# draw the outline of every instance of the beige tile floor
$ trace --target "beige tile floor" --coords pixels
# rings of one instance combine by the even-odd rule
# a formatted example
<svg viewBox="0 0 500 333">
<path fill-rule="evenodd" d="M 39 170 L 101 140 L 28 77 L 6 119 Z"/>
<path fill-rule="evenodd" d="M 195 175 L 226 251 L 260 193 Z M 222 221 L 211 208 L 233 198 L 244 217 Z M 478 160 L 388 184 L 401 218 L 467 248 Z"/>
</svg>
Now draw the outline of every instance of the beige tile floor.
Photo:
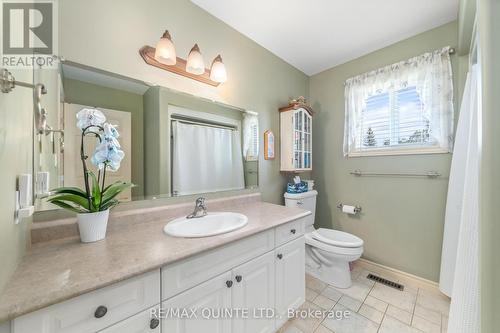
<svg viewBox="0 0 500 333">
<path fill-rule="evenodd" d="M 284 333 L 420 333 L 446 333 L 447 329 L 449 306 L 449 298 L 437 292 L 429 291 L 403 283 L 405 287 L 403 292 L 372 281 L 365 278 L 370 272 L 356 265 L 352 273 L 353 283 L 349 289 L 338 289 L 328 285 L 306 274 L 306 301 L 301 309 L 322 310 L 349 311 L 349 316 L 339 319 L 325 317 L 315 318 L 296 318 L 289 320 L 279 332 Z"/>
</svg>

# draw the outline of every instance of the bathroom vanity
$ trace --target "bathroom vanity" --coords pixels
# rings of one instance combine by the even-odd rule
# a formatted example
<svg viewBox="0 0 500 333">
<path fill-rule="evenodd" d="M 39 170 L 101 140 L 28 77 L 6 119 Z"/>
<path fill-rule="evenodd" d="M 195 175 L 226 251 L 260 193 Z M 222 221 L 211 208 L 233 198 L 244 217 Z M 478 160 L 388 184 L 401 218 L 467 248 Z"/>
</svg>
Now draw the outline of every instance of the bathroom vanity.
<svg viewBox="0 0 500 333">
<path fill-rule="evenodd" d="M 248 217 L 248 224 L 239 230 L 211 237 L 199 238 L 177 238 L 166 235 L 162 230 L 166 223 L 190 210 L 192 203 L 115 214 L 110 221 L 108 236 L 104 241 L 92 244 L 81 244 L 76 241 L 57 240 L 37 245 L 22 263 L 0 300 L 0 312 L 4 320 L 11 319 L 11 333 L 135 332 L 249 332 L 275 332 L 287 319 L 288 308 L 297 308 L 305 301 L 304 224 L 310 212 L 297 208 L 290 208 L 261 202 L 258 194 L 229 200 L 221 199 L 208 203 L 211 208 L 243 214 Z M 237 315 L 221 317 L 220 309 L 249 309 L 248 319 Z M 182 309 L 199 308 L 195 319 L 182 314 Z M 254 318 L 254 309 L 265 318 Z M 173 314 L 170 309 L 181 310 L 179 314 Z M 203 319 L 207 315 L 220 318 Z M 151 316 L 152 311 L 160 317 Z"/>
</svg>

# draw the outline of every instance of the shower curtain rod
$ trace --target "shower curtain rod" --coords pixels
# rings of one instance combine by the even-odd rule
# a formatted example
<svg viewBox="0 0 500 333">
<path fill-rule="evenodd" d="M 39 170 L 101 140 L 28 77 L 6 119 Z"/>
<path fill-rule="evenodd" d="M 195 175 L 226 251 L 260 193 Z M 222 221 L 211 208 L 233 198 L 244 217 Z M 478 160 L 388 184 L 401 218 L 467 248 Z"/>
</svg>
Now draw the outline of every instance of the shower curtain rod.
<svg viewBox="0 0 500 333">
<path fill-rule="evenodd" d="M 430 171 L 423 173 L 400 173 L 396 172 L 392 173 L 368 172 L 366 172 L 359 170 L 355 170 L 350 172 L 351 175 L 360 176 L 392 176 L 421 177 L 436 178 L 441 176 L 442 174 L 436 171 Z"/>
<path fill-rule="evenodd" d="M 174 116 L 175 117 L 171 117 L 172 121 L 178 121 L 182 123 L 191 124 L 209 127 L 225 129 L 234 130 L 232 131 L 237 130 L 237 127 L 235 126 L 221 124 L 207 121 L 207 122 L 200 120 L 197 119 L 184 117 Z"/>
</svg>

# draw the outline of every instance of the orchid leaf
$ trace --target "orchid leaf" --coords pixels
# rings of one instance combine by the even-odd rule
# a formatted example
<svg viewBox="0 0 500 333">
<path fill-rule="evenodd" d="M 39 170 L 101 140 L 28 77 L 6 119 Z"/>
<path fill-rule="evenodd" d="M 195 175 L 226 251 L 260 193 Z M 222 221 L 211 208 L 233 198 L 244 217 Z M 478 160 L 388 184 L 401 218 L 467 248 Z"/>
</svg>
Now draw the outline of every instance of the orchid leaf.
<svg viewBox="0 0 500 333">
<path fill-rule="evenodd" d="M 105 203 L 112 199 L 113 199 L 120 193 L 127 188 L 130 187 L 134 186 L 132 183 L 124 182 L 119 181 L 112 184 L 108 187 L 106 189 L 103 193 L 102 199 L 102 203 Z"/>
<path fill-rule="evenodd" d="M 57 188 L 53 190 L 52 191 L 54 195 L 57 194 L 72 194 L 81 196 L 87 199 L 87 196 L 86 192 L 76 187 L 60 187 L 62 188 Z"/>
<path fill-rule="evenodd" d="M 104 210 L 112 208 L 116 206 L 120 203 L 120 201 L 116 199 L 113 199 L 106 202 L 101 205 L 101 210 Z"/>
<path fill-rule="evenodd" d="M 83 210 L 69 204 L 62 201 L 56 200 L 51 200 L 50 202 L 55 205 L 67 210 L 77 213 L 85 213 L 88 211 Z"/>
<path fill-rule="evenodd" d="M 89 204 L 87 199 L 78 195 L 70 194 L 57 194 L 59 195 L 55 195 L 48 199 L 48 202 L 54 203 L 55 201 L 70 202 L 85 209 L 86 210 L 90 210 Z"/>
</svg>

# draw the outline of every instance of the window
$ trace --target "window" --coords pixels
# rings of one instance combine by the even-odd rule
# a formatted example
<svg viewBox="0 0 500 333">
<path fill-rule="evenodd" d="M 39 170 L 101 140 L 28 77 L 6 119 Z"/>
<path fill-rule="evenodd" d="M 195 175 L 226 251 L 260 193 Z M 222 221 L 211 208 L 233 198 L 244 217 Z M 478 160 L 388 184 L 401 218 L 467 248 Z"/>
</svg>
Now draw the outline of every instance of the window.
<svg viewBox="0 0 500 333">
<path fill-rule="evenodd" d="M 385 155 L 427 153 L 445 153 L 451 151 L 453 136 L 453 90 L 449 48 L 430 53 L 347 80 L 346 85 L 346 117 L 344 141 L 344 154 L 348 156 Z"/>
<path fill-rule="evenodd" d="M 259 156 L 259 130 L 258 115 L 251 111 L 247 111 L 244 115 L 243 122 L 243 156 L 246 161 L 257 161 Z"/>
</svg>

